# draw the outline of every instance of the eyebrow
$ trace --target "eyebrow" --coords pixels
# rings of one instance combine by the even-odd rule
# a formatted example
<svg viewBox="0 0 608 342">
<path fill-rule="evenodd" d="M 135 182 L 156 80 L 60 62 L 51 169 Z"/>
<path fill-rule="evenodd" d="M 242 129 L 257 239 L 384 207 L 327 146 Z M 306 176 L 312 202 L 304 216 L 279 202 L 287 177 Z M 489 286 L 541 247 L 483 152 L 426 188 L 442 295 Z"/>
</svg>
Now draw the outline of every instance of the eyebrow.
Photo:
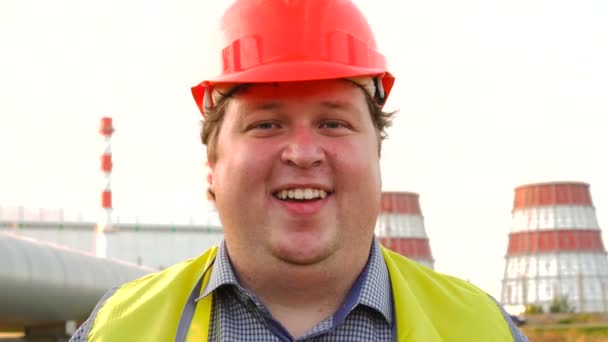
<svg viewBox="0 0 608 342">
<path fill-rule="evenodd" d="M 321 106 L 329 108 L 332 109 L 353 110 L 357 110 L 357 109 L 352 103 L 347 101 L 333 100 L 326 100 L 321 102 Z"/>
<path fill-rule="evenodd" d="M 284 105 L 279 102 L 270 100 L 272 101 L 264 101 L 249 103 L 245 103 L 241 111 L 245 116 L 248 116 L 255 112 L 260 111 L 274 111 L 279 109 L 284 108 Z"/>
<path fill-rule="evenodd" d="M 264 102 L 258 102 L 251 104 L 247 104 L 247 108 L 249 111 L 262 110 L 271 110 L 278 109 L 284 107 L 283 103 L 271 101 L 266 101 Z"/>
</svg>

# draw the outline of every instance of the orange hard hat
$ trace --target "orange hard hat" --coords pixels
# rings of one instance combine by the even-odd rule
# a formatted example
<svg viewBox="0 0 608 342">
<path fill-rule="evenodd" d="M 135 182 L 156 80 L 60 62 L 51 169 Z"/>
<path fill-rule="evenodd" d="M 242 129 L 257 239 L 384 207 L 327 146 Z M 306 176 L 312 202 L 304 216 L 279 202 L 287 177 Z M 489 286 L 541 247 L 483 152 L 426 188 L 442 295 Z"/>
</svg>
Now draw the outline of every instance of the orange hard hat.
<svg viewBox="0 0 608 342">
<path fill-rule="evenodd" d="M 206 80 L 191 89 L 196 102 L 204 116 L 204 107 L 213 106 L 212 92 L 215 85 L 222 83 L 247 83 L 280 82 L 348 78 L 364 76 L 373 76 L 377 94 L 374 96 L 380 105 L 384 104 L 395 80 L 387 70 L 385 57 L 377 51 L 376 42 L 369 24 L 359 9 L 349 0 L 236 0 L 225 13 L 220 22 L 223 48 L 221 52 L 222 70 L 220 75 Z"/>
</svg>

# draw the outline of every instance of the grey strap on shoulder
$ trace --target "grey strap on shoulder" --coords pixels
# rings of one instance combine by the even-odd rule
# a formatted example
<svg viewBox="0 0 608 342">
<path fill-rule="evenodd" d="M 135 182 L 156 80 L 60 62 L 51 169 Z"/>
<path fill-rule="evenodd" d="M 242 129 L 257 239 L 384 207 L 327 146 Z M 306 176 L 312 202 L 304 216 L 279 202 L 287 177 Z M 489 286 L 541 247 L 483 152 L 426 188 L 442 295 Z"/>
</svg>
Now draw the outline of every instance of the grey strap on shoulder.
<svg viewBox="0 0 608 342">
<path fill-rule="evenodd" d="M 200 295 L 201 289 L 205 276 L 210 269 L 216 259 L 214 258 L 209 265 L 200 278 L 191 292 L 188 298 L 179 320 L 175 338 L 175 342 L 185 342 L 190 328 L 191 324 L 196 308 L 197 303 L 196 300 Z"/>
<path fill-rule="evenodd" d="M 90 315 L 87 319 L 78 329 L 70 339 L 69 342 L 84 342 L 88 341 L 88 336 L 98 313 L 101 308 L 105 303 L 120 287 L 114 287 L 103 295 L 103 296 L 98 302 Z"/>
<path fill-rule="evenodd" d="M 528 338 L 524 335 L 521 332 L 515 325 L 510 316 L 505 310 L 503 306 L 494 298 L 490 296 L 494 301 L 500 309 L 502 313 L 504 318 L 507 322 L 512 335 L 514 340 L 514 342 L 529 342 Z"/>
</svg>

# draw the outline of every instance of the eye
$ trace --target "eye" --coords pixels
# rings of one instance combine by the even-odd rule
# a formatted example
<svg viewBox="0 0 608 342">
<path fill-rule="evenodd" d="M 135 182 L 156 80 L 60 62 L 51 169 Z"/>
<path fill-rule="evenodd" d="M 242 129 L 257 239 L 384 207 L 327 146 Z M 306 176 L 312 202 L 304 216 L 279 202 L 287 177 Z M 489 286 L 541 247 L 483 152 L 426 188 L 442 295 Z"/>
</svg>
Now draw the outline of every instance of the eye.
<svg viewBox="0 0 608 342">
<path fill-rule="evenodd" d="M 276 121 L 270 120 L 263 121 L 258 121 L 254 122 L 247 126 L 246 131 L 251 135 L 255 137 L 268 137 L 273 136 L 280 133 L 283 127 L 281 123 Z"/>
<path fill-rule="evenodd" d="M 252 128 L 255 129 L 265 130 L 269 130 L 275 128 L 280 128 L 280 126 L 275 122 L 263 122 L 255 124 L 254 124 Z"/>
<path fill-rule="evenodd" d="M 350 127 L 347 123 L 337 120 L 325 120 L 327 121 L 323 121 L 320 126 L 321 128 L 332 129 L 348 128 Z"/>
<path fill-rule="evenodd" d="M 281 124 L 278 122 L 274 120 L 262 120 L 264 121 L 259 121 L 253 122 L 247 126 L 247 130 L 261 130 L 263 131 L 272 130 L 276 129 L 281 128 Z"/>
</svg>

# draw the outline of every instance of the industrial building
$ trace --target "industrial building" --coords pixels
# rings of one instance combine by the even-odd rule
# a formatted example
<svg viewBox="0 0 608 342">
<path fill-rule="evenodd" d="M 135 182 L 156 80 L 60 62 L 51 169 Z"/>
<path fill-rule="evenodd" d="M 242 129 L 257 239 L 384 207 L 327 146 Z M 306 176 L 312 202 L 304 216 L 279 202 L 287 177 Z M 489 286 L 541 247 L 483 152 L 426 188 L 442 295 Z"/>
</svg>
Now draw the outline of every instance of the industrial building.
<svg viewBox="0 0 608 342">
<path fill-rule="evenodd" d="M 429 240 L 427 236 L 419 200 L 419 194 L 411 192 L 382 192 L 380 214 L 376 226 L 376 234 L 383 245 L 396 252 L 412 259 L 423 265 L 432 269 L 434 266 L 434 260 L 432 256 Z"/>
<path fill-rule="evenodd" d="M 608 310 L 608 261 L 588 184 L 579 182 L 553 182 L 524 185 L 516 188 L 515 193 L 503 281 L 501 302 L 507 306 L 522 306 L 536 305 L 547 313 L 555 301 L 566 301 L 571 309 L 576 312 L 604 312 Z"/>
</svg>

